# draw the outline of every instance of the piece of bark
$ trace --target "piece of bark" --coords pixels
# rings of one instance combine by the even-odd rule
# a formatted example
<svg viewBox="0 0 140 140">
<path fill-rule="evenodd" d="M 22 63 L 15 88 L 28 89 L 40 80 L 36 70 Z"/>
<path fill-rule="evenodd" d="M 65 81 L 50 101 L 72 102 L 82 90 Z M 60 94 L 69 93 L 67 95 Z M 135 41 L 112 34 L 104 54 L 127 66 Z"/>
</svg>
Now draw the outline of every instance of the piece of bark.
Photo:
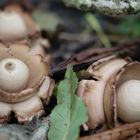
<svg viewBox="0 0 140 140">
<path fill-rule="evenodd" d="M 96 134 L 89 136 L 82 137 L 78 140 L 128 140 L 126 139 L 133 137 L 131 138 L 135 138 L 132 140 L 138 140 L 140 139 L 140 135 L 137 134 L 140 133 L 140 122 L 136 122 L 138 123 L 127 124 L 117 128 L 115 128 L 111 130 L 106 131 L 98 134 Z"/>
<path fill-rule="evenodd" d="M 95 10 L 101 12 L 105 14 L 114 15 L 120 15 L 135 14 L 139 12 L 140 12 L 140 1 L 138 0 L 63 0 L 67 6 L 70 6 L 75 7 L 79 9 L 86 10 Z"/>
</svg>

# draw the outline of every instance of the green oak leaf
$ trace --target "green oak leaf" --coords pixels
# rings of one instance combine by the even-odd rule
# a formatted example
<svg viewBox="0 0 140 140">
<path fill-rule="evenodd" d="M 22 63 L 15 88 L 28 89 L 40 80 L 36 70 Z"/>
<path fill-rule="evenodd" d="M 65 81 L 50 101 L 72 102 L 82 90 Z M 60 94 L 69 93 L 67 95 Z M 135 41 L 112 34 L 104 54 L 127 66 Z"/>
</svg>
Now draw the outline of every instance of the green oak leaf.
<svg viewBox="0 0 140 140">
<path fill-rule="evenodd" d="M 69 65 L 68 67 L 65 75 L 65 79 L 59 83 L 57 94 L 57 105 L 52 112 L 51 115 L 50 129 L 48 135 L 49 140 L 75 140 L 78 138 L 80 129 L 80 125 L 85 123 L 87 120 L 87 110 L 84 104 L 81 99 L 77 96 L 75 94 L 77 88 L 78 82 L 77 76 L 76 75 L 74 71 L 73 73 L 72 67 Z"/>
</svg>

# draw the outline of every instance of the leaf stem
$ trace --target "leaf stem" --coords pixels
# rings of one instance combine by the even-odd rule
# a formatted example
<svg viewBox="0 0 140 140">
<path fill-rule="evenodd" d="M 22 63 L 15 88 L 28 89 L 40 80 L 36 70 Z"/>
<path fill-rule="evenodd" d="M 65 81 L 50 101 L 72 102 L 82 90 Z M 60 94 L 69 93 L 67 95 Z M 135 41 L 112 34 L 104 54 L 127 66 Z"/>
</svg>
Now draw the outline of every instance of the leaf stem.
<svg viewBox="0 0 140 140">
<path fill-rule="evenodd" d="M 88 23 L 89 23 L 93 30 L 95 30 L 98 36 L 105 48 L 111 48 L 112 45 L 111 44 L 109 40 L 103 31 L 101 26 L 97 19 L 93 14 L 89 13 L 88 12 L 85 16 L 86 19 Z"/>
</svg>

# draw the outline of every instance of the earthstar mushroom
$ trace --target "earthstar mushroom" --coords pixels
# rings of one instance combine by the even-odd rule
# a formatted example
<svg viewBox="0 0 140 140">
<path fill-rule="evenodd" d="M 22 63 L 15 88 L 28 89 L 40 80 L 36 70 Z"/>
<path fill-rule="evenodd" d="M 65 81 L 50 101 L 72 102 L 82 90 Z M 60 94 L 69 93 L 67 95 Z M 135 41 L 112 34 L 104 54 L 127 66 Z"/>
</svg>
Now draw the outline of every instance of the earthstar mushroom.
<svg viewBox="0 0 140 140">
<path fill-rule="evenodd" d="M 49 101 L 54 86 L 54 82 L 51 78 L 50 66 L 44 61 L 45 57 L 40 54 L 33 53 L 32 48 L 27 45 L 28 44 L 18 43 L 12 43 L 8 45 L 2 44 L 1 42 L 0 47 L 0 107 L 1 105 L 0 114 L 0 123 L 3 123 L 8 121 L 10 116 L 10 114 L 13 110 L 17 118 L 20 123 L 32 120 L 32 118 L 36 115 L 41 115 L 44 113 L 43 104 L 47 104 Z"/>
<path fill-rule="evenodd" d="M 99 126 L 112 127 L 116 127 L 117 125 L 121 125 L 119 121 L 118 122 L 118 118 L 122 120 L 125 123 L 140 121 L 140 111 L 139 106 L 140 94 L 138 94 L 138 92 L 140 88 L 139 84 L 140 76 L 138 71 L 140 70 L 140 64 L 137 62 L 131 62 L 127 60 L 115 57 L 116 56 L 109 56 L 111 57 L 104 58 L 92 64 L 87 70 L 93 78 L 94 79 L 88 80 L 84 80 L 80 81 L 77 92 L 77 95 L 81 97 L 88 109 L 89 120 L 87 124 L 87 126 L 91 129 L 95 129 Z M 133 111 L 132 108 L 136 108 Z M 134 88 L 137 86 L 137 89 Z M 135 96 L 133 99 L 133 95 Z M 129 86 L 132 85 L 131 87 Z"/>
<path fill-rule="evenodd" d="M 20 41 L 25 39 L 38 37 L 40 32 L 40 27 L 36 24 L 32 18 L 27 12 L 23 11 L 23 9 L 19 6 L 15 4 L 11 4 L 11 5 L 6 6 L 4 10 L 0 12 L 0 40 L 3 42 L 11 42 Z"/>
<path fill-rule="evenodd" d="M 138 62 L 130 62 L 123 67 L 115 74 L 110 77 L 107 83 L 106 88 L 104 94 L 104 109 L 106 117 L 107 124 L 110 128 L 119 126 L 120 125 L 123 123 L 130 123 L 139 122 L 140 120 L 140 107 L 139 109 L 140 102 L 139 104 L 140 98 L 140 94 L 139 92 L 140 88 L 139 84 L 140 80 L 139 70 L 140 72 L 140 63 Z"/>
</svg>

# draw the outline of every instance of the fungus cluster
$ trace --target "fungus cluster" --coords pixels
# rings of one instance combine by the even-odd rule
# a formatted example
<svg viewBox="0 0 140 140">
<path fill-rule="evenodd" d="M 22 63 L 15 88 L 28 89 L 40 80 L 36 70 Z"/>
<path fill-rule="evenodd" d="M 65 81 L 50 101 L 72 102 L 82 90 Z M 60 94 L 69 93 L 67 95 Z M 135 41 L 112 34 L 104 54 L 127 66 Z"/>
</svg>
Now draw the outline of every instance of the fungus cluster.
<svg viewBox="0 0 140 140">
<path fill-rule="evenodd" d="M 88 120 L 87 125 L 90 129 L 95 129 L 101 126 L 112 128 L 125 123 L 131 123 L 140 121 L 140 73 L 139 75 L 140 68 L 140 64 L 137 62 L 132 62 L 129 60 L 122 59 L 115 56 L 110 56 L 106 58 L 104 58 L 92 64 L 87 70 L 87 72 L 89 72 L 93 79 L 89 80 L 84 80 L 80 81 L 78 88 L 77 95 L 81 97 L 88 109 L 89 122 Z"/>
<path fill-rule="evenodd" d="M 41 115 L 44 113 L 43 104 L 48 104 L 54 85 L 54 81 L 50 78 L 51 73 L 50 68 L 50 54 L 45 51 L 45 47 L 49 48 L 49 44 L 47 40 L 42 38 L 40 33 L 40 29 L 38 25 L 34 21 L 30 15 L 26 12 L 18 5 L 10 5 L 6 6 L 4 10 L 0 12 L 0 123 L 4 123 L 8 121 L 10 117 L 11 112 L 14 112 L 19 122 L 20 123 L 24 123 L 31 120 L 36 115 Z"/>
</svg>

